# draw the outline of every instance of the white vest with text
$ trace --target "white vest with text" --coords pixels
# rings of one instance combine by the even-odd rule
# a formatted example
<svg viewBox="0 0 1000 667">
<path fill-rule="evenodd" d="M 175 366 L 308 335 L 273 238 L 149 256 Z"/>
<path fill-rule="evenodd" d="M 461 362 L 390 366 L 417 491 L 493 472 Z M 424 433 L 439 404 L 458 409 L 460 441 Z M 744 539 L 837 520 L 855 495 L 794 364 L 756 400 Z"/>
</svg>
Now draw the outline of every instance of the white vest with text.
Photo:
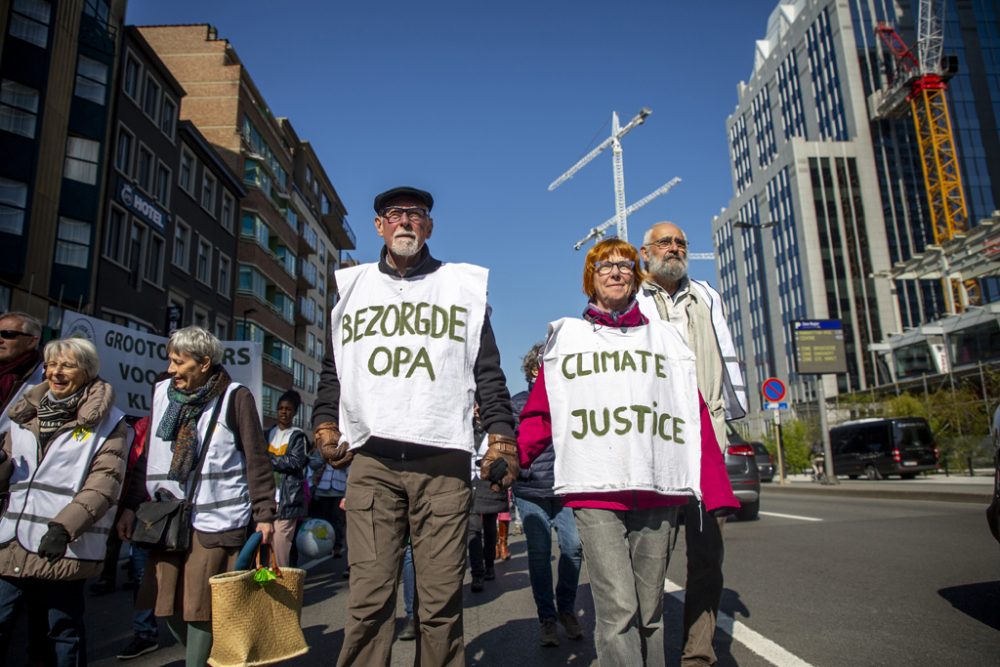
<svg viewBox="0 0 1000 667">
<path fill-rule="evenodd" d="M 73 499 L 83 487 L 95 456 L 124 417 L 124 413 L 113 407 L 94 430 L 81 427 L 55 435 L 49 444 L 42 461 L 38 462 L 39 444 L 32 431 L 12 422 L 10 426 L 13 472 L 10 481 L 9 504 L 0 522 L 0 544 L 6 544 L 16 537 L 21 546 L 30 552 L 36 553 L 41 539 L 48 530 L 48 525 Z M 104 559 L 108 535 L 112 527 L 116 512 L 113 504 L 94 524 L 68 544 L 65 557 L 76 560 L 99 561 Z"/>
<path fill-rule="evenodd" d="M 564 318 L 551 324 L 544 354 L 545 384 L 550 407 L 555 458 L 555 490 L 556 494 L 645 490 L 667 495 L 692 494 L 700 498 L 701 430 L 694 357 L 674 326 L 656 319 L 647 325 L 626 329 L 599 326 L 579 319 Z"/>
<path fill-rule="evenodd" d="M 341 299 L 332 312 L 331 336 L 341 390 L 339 428 L 353 450 L 373 437 L 472 452 L 472 415 L 475 391 L 474 367 L 479 351 L 482 329 L 486 314 L 487 270 L 472 264 L 446 263 L 434 272 L 406 280 L 381 273 L 375 263 L 336 271 L 336 281 Z"/>
<path fill-rule="evenodd" d="M 250 523 L 251 507 L 244 454 L 237 446 L 236 437 L 226 422 L 227 409 L 234 391 L 242 385 L 231 383 L 223 395 L 207 404 L 199 417 L 197 428 L 202 447 L 209 447 L 201 466 L 201 473 L 193 501 L 193 527 L 200 532 L 215 533 L 245 527 Z M 157 436 L 158 426 L 168 407 L 168 388 L 171 380 L 164 380 L 157 384 L 154 393 L 147 454 L 146 488 L 151 498 L 156 498 L 157 491 L 165 491 L 177 499 L 187 498 L 196 472 L 191 470 L 187 484 L 183 485 L 178 481 L 168 479 L 173 453 L 173 441 L 166 441 Z M 223 401 L 210 443 L 203 442 L 215 405 L 218 400 Z"/>
</svg>

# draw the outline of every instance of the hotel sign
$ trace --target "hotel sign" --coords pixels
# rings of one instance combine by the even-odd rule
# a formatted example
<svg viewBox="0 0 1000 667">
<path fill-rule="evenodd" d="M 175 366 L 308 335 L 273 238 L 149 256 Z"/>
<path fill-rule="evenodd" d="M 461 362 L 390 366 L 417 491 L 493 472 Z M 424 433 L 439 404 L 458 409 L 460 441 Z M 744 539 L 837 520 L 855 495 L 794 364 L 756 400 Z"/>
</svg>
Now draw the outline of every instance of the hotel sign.
<svg viewBox="0 0 1000 667">
<path fill-rule="evenodd" d="M 162 231 L 165 231 L 165 227 L 168 220 L 169 214 L 149 200 L 139 189 L 129 182 L 119 179 L 116 191 L 117 200 L 131 212 Z"/>
</svg>

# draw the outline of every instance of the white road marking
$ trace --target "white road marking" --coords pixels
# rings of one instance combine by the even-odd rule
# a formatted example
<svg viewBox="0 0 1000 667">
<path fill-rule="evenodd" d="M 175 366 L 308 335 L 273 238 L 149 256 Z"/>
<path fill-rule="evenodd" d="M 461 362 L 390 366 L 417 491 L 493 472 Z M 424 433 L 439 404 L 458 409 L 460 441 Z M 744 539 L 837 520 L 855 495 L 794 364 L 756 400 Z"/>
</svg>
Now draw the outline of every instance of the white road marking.
<svg viewBox="0 0 1000 667">
<path fill-rule="evenodd" d="M 781 667 L 812 667 L 812 665 L 782 647 L 724 612 L 720 611 L 717 620 L 717 629 L 721 630 L 743 645 L 752 652 L 774 665 Z M 683 601 L 684 590 L 676 583 L 666 578 L 663 591 Z"/>
<path fill-rule="evenodd" d="M 823 521 L 823 519 L 819 518 L 779 513 L 760 511 L 760 515 L 804 521 L 819 522 Z"/>
</svg>

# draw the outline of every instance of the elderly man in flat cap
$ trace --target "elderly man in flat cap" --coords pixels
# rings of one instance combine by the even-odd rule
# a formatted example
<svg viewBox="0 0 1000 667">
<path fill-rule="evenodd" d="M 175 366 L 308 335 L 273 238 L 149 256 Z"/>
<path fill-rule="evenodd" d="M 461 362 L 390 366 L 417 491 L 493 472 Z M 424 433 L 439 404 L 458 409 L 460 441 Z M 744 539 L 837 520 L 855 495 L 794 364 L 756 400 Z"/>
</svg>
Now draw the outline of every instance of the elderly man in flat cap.
<svg viewBox="0 0 1000 667">
<path fill-rule="evenodd" d="M 482 476 L 498 489 L 507 488 L 519 472 L 510 399 L 487 309 L 487 270 L 475 265 L 444 262 L 432 257 L 426 244 L 433 230 L 431 193 L 411 187 L 397 187 L 375 196 L 375 230 L 385 243 L 379 261 L 336 271 L 340 299 L 331 315 L 331 346 L 326 355 L 313 415 L 315 443 L 333 467 L 351 466 L 345 498 L 350 576 L 350 589 L 345 636 L 337 665 L 389 665 L 395 620 L 396 593 L 403 551 L 410 538 L 416 577 L 417 662 L 422 665 L 464 665 L 462 589 L 470 492 L 470 460 L 473 450 L 473 405 L 478 401 L 480 420 L 489 437 L 489 450 L 482 463 Z"/>
</svg>

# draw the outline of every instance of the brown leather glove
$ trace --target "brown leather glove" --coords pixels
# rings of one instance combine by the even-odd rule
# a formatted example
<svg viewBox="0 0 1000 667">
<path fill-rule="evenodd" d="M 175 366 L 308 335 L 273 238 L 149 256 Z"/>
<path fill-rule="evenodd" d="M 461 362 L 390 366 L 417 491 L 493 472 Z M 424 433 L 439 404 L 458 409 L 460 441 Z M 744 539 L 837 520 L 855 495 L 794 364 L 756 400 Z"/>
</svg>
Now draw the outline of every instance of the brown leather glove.
<svg viewBox="0 0 1000 667">
<path fill-rule="evenodd" d="M 343 468 L 350 464 L 353 454 L 349 449 L 348 443 L 340 443 L 341 434 L 336 423 L 332 422 L 323 422 L 314 429 L 314 442 L 326 462 L 334 468 Z"/>
<path fill-rule="evenodd" d="M 488 439 L 488 449 L 482 460 L 480 475 L 481 479 L 491 481 L 490 488 L 494 491 L 499 491 L 509 488 L 518 475 L 519 471 L 519 463 L 516 440 L 508 436 L 497 434 L 489 434 Z"/>
</svg>

